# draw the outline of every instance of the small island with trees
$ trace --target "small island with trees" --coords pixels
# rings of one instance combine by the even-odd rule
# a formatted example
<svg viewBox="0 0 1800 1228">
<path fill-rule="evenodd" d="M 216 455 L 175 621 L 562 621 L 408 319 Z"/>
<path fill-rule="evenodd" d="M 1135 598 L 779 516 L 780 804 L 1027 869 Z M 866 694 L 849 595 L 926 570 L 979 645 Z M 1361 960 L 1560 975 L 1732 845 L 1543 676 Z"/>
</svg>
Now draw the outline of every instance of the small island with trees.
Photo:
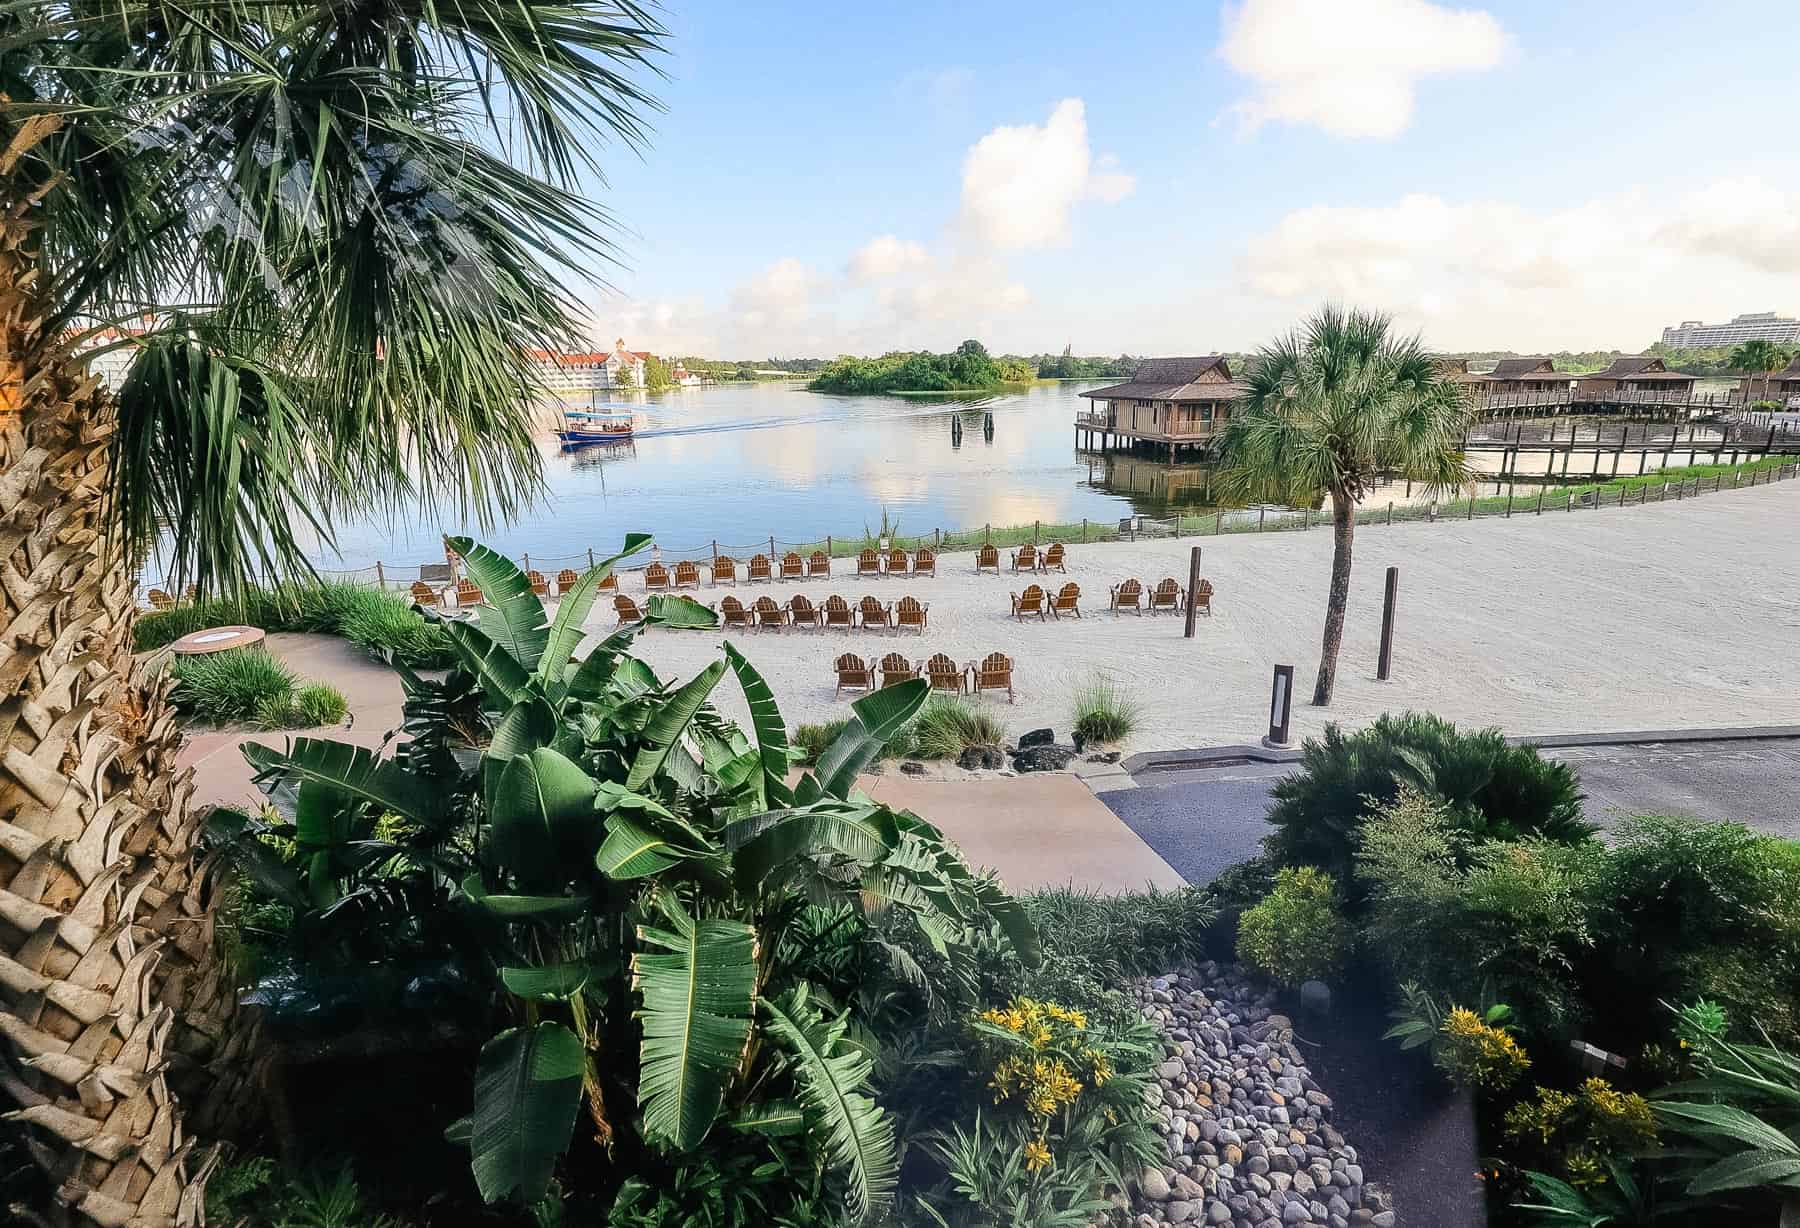
<svg viewBox="0 0 1800 1228">
<path fill-rule="evenodd" d="M 966 340 L 954 352 L 942 353 L 893 351 L 876 358 L 842 357 L 824 367 L 806 386 L 813 391 L 852 394 L 983 391 L 1011 384 L 1030 383 L 1037 377 L 1035 365 L 1018 358 L 994 358 L 979 341 Z"/>
</svg>

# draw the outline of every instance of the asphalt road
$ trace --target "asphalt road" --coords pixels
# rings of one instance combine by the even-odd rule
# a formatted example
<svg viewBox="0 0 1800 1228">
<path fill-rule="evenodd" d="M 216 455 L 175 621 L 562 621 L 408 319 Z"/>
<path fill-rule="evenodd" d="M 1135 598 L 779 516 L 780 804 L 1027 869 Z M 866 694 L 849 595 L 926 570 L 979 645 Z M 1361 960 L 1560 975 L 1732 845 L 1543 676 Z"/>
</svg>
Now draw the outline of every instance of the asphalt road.
<svg viewBox="0 0 1800 1228">
<path fill-rule="evenodd" d="M 1556 748 L 1543 753 L 1574 766 L 1581 778 L 1589 819 L 1604 828 L 1624 815 L 1649 813 L 1740 821 L 1772 834 L 1800 840 L 1800 738 Z M 1098 795 L 1103 802 L 1190 883 L 1204 883 L 1229 866 L 1257 854 L 1266 828 L 1263 818 L 1272 784 L 1291 767 L 1215 769 L 1150 777 L 1159 782 Z"/>
</svg>

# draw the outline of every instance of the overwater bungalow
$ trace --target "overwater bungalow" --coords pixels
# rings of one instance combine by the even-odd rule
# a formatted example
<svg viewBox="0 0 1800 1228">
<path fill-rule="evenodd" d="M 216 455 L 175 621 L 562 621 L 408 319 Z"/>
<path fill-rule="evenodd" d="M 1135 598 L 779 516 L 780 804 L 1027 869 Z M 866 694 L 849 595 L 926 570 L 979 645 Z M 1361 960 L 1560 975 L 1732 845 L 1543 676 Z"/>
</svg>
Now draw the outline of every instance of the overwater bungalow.
<svg viewBox="0 0 1800 1228">
<path fill-rule="evenodd" d="M 1536 394 L 1567 393 L 1572 378 L 1568 373 L 1556 371 L 1550 357 L 1532 356 L 1527 357 L 1501 359 L 1493 370 L 1478 377 L 1483 381 L 1483 391 L 1493 394 L 1507 394 L 1522 393 Z"/>
<path fill-rule="evenodd" d="M 1227 360 L 1223 355 L 1150 359 L 1140 364 L 1127 382 L 1082 392 L 1094 408 L 1076 419 L 1077 444 L 1084 432 L 1104 450 L 1112 437 L 1129 444 L 1144 442 L 1165 446 L 1171 459 L 1179 446 L 1205 447 L 1228 421 L 1233 405 L 1247 390 L 1243 382 L 1234 378 Z"/>
<path fill-rule="evenodd" d="M 1785 406 L 1792 404 L 1795 398 L 1800 398 L 1800 355 L 1796 355 L 1783 370 L 1772 373 L 1752 373 L 1743 377 L 1739 386 L 1739 393 L 1747 405 L 1766 399 Z"/>
<path fill-rule="evenodd" d="M 1618 357 L 1605 370 L 1579 378 L 1577 395 L 1581 398 L 1604 400 L 1614 396 L 1623 399 L 1685 402 L 1691 399 L 1695 383 L 1693 376 L 1668 371 L 1661 357 L 1639 355 Z"/>
</svg>

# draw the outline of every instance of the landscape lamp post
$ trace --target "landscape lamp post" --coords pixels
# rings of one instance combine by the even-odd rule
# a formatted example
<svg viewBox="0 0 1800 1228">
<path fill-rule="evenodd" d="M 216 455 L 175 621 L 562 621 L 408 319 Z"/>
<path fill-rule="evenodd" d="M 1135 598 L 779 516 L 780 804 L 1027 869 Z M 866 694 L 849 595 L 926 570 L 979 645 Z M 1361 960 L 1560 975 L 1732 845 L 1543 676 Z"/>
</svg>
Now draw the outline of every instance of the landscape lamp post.
<svg viewBox="0 0 1800 1228">
<path fill-rule="evenodd" d="M 1274 669 L 1270 707 L 1269 731 L 1263 740 L 1265 746 L 1278 749 L 1291 748 L 1290 729 L 1294 666 L 1290 665 L 1275 665 Z"/>
</svg>

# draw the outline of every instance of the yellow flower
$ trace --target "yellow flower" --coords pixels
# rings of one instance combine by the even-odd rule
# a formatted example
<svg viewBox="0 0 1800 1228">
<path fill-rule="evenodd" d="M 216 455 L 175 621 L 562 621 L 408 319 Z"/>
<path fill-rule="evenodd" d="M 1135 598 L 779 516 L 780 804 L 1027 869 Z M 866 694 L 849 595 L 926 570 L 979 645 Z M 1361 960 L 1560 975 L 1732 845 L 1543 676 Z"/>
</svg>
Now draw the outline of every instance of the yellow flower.
<svg viewBox="0 0 1800 1228">
<path fill-rule="evenodd" d="M 1027 1142 L 1024 1149 L 1025 1166 L 1028 1171 L 1035 1171 L 1050 1166 L 1052 1162 L 1052 1157 L 1046 1142 L 1040 1139 L 1034 1139 Z"/>
</svg>

